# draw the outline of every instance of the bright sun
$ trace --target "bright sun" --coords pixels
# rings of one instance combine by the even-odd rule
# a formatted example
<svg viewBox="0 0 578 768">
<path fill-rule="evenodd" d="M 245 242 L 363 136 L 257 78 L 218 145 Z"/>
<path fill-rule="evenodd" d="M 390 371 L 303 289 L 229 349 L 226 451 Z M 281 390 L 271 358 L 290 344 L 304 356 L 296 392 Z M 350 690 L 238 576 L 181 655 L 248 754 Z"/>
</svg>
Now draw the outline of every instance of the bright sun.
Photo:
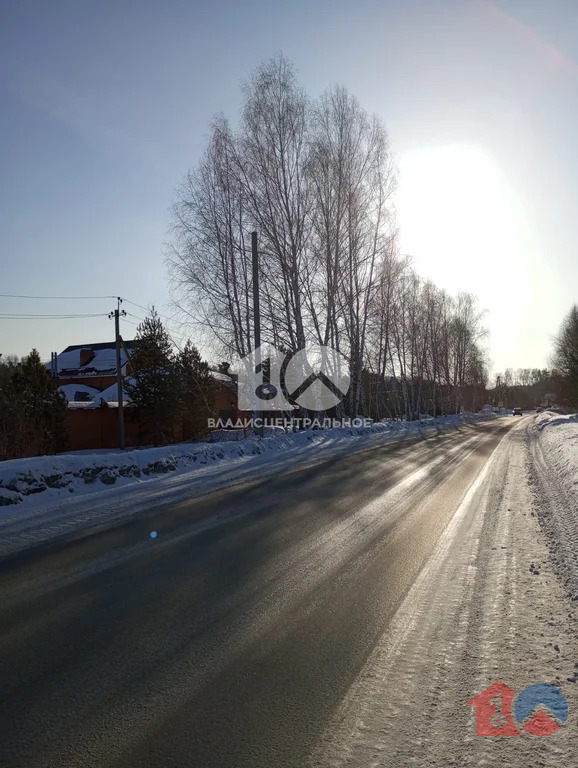
<svg viewBox="0 0 578 768">
<path fill-rule="evenodd" d="M 403 252 L 411 254 L 418 270 L 453 292 L 460 290 L 475 290 L 479 285 L 480 277 L 498 274 L 506 280 L 514 278 L 520 270 L 525 228 L 520 226 L 522 216 L 519 205 L 506 178 L 493 158 L 476 145 L 457 144 L 405 153 L 399 160 L 399 187 L 396 200 Z"/>
</svg>

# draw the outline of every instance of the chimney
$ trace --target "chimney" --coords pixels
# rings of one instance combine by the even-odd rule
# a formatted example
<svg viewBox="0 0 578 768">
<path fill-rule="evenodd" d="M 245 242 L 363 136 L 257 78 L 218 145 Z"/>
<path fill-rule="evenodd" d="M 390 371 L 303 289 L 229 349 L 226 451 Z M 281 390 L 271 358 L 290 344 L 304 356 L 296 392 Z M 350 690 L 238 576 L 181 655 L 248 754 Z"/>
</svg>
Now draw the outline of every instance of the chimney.
<svg viewBox="0 0 578 768">
<path fill-rule="evenodd" d="M 91 362 L 95 356 L 93 350 L 89 348 L 82 348 L 80 351 L 80 367 L 84 366 Z"/>
</svg>

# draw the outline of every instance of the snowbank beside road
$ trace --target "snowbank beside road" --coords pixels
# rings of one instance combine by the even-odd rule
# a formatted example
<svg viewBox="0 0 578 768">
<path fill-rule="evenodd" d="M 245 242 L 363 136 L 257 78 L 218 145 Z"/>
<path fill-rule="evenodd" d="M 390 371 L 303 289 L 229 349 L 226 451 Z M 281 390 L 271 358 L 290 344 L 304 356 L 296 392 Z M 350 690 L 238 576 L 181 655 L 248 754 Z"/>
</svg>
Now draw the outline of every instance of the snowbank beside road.
<svg viewBox="0 0 578 768">
<path fill-rule="evenodd" d="M 268 477 L 298 466 L 310 465 L 349 454 L 404 437 L 449 429 L 495 416 L 464 414 L 412 422 L 384 422 L 365 427 L 283 433 L 263 438 L 254 437 L 232 442 L 185 444 L 140 450 L 83 452 L 0 462 L 0 521 L 2 528 L 0 555 L 59 536 L 99 525 L 109 524 L 235 484 Z"/>
<path fill-rule="evenodd" d="M 548 536 L 551 554 L 559 576 L 571 595 L 578 600 L 578 499 L 578 415 L 562 415 L 548 411 L 539 415 L 533 422 L 529 444 L 530 471 L 536 501 L 535 508 L 542 528 Z"/>
<path fill-rule="evenodd" d="M 574 496 L 578 510 L 578 414 L 566 415 L 545 411 L 536 418 L 536 428 L 538 429 L 541 448 L 548 465 L 553 469 L 567 492 Z"/>
<path fill-rule="evenodd" d="M 139 482 L 156 475 L 180 471 L 194 472 L 196 468 L 222 462 L 224 471 L 229 463 L 249 459 L 272 451 L 305 450 L 309 453 L 314 448 L 326 444 L 354 447 L 362 437 L 405 434 L 429 428 L 443 428 L 482 418 L 480 415 L 464 414 L 435 419 L 429 418 L 414 422 L 386 421 L 362 427 L 346 427 L 323 430 L 306 430 L 295 433 L 279 432 L 271 436 L 204 443 L 181 444 L 154 448 L 92 453 L 83 452 L 0 462 L 0 506 L 6 507 L 36 500 L 40 495 L 44 503 L 68 496 L 72 493 L 86 493 L 104 486 Z"/>
</svg>

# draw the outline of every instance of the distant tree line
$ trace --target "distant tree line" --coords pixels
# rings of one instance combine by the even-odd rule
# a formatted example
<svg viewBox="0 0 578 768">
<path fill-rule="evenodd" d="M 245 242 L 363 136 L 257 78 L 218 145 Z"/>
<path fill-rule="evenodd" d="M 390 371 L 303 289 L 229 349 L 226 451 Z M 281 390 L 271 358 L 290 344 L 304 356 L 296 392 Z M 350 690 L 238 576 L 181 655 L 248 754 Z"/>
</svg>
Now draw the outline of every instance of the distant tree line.
<svg viewBox="0 0 578 768">
<path fill-rule="evenodd" d="M 57 453 L 67 448 L 66 415 L 67 401 L 59 391 L 54 381 L 47 376 L 45 365 L 41 361 L 37 351 L 33 349 L 31 353 L 20 361 L 16 358 L 0 358 L 0 460 L 10 459 Z"/>
<path fill-rule="evenodd" d="M 502 373 L 497 373 L 494 387 L 490 390 L 489 395 L 494 404 L 501 402 L 508 406 L 532 407 L 549 400 L 565 406 L 578 407 L 578 306 L 574 305 L 563 321 L 554 341 L 550 369 L 508 368 Z"/>
<path fill-rule="evenodd" d="M 502 385 L 506 387 L 517 387 L 522 386 L 526 387 L 549 382 L 552 378 L 552 373 L 550 369 L 528 368 L 520 368 L 516 369 L 508 368 L 503 373 L 499 372 L 496 375 L 496 381 L 499 380 Z"/>
<path fill-rule="evenodd" d="M 172 238 L 167 257 L 177 307 L 208 334 L 216 352 L 234 361 L 253 350 L 252 272 L 249 232 L 259 231 L 262 340 L 288 353 L 312 343 L 331 346 L 348 358 L 351 385 L 344 408 L 348 415 L 362 414 L 377 417 L 403 413 L 412 418 L 421 412 L 442 413 L 480 405 L 488 373 L 480 343 L 483 334 L 482 317 L 472 296 L 464 293 L 455 298 L 415 273 L 408 260 L 399 254 L 392 199 L 396 179 L 385 128 L 377 116 L 370 116 L 344 87 L 334 86 L 314 100 L 305 93 L 290 62 L 281 57 L 261 65 L 243 88 L 243 113 L 236 131 L 222 114 L 213 119 L 208 146 L 196 169 L 189 172 L 178 190 L 172 218 Z"/>
<path fill-rule="evenodd" d="M 554 371 L 550 369 L 526 368 L 508 368 L 503 372 L 498 372 L 495 376 L 495 382 L 488 392 L 489 403 L 497 407 L 500 403 L 505 407 L 509 408 L 513 407 L 530 408 L 538 406 L 542 403 L 547 404 L 547 397 L 558 399 L 560 394 L 560 384 L 559 379 Z"/>
</svg>

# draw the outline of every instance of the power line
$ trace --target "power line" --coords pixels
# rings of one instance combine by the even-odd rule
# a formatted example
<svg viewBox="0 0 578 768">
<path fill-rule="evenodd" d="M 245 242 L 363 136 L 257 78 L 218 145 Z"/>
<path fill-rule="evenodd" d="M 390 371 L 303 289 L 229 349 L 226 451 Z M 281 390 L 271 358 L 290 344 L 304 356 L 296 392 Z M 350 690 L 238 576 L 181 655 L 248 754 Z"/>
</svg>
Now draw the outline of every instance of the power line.
<svg viewBox="0 0 578 768">
<path fill-rule="evenodd" d="M 128 303 L 139 308 L 148 313 L 150 311 L 150 307 L 146 307 L 126 298 L 127 297 L 122 297 L 123 301 Z M 170 322 L 174 322 L 174 318 L 165 315 L 157 311 L 157 314 L 162 318 Z"/>
<path fill-rule="evenodd" d="M 0 313 L 0 319 L 20 320 L 59 319 L 79 319 L 83 318 L 106 317 L 108 313 L 95 313 L 91 314 L 87 313 L 79 314 L 26 314 L 22 313 L 18 314 Z"/>
<path fill-rule="evenodd" d="M 178 349 L 179 345 L 175 341 L 173 336 L 177 336 L 182 340 L 188 339 L 188 337 L 180 333 L 174 331 L 170 332 L 166 327 L 165 329 L 171 340 Z M 130 317 L 140 321 L 140 322 L 144 322 L 144 318 L 142 318 L 132 313 L 128 312 L 126 314 Z M 128 303 L 133 303 L 132 301 Z M 158 315 L 161 317 L 163 315 Z M 129 320 L 125 322 L 130 322 Z"/>
<path fill-rule="evenodd" d="M 115 296 L 39 296 L 27 295 L 5 294 L 0 294 L 0 298 L 13 298 L 28 299 L 69 300 L 73 300 L 110 299 L 118 298 Z"/>
<path fill-rule="evenodd" d="M 127 297 L 122 297 L 124 301 L 143 310 L 148 313 L 149 309 L 149 308 L 143 306 L 133 301 L 126 298 Z"/>
<path fill-rule="evenodd" d="M 37 295 L 11 294 L 0 294 L 0 298 L 12 298 L 38 300 L 93 300 L 116 299 L 120 299 L 148 313 L 151 307 L 146 307 L 125 297 L 120 297 L 116 295 L 92 296 L 59 296 Z M 170 322 L 174 322 L 174 318 L 165 315 L 157 312 L 160 317 Z M 142 321 L 144 318 L 136 318 Z"/>
<path fill-rule="evenodd" d="M 127 298 L 116 295 L 90 296 L 59 296 L 39 295 L 17 294 L 0 294 L 0 298 L 28 299 L 29 300 L 81 300 L 85 301 L 90 300 L 116 299 L 129 304 L 142 310 L 147 313 L 150 311 L 150 307 L 146 307 Z M 82 313 L 56 314 L 0 313 L 0 319 L 9 320 L 35 320 L 58 319 L 79 319 L 108 316 L 108 313 Z M 176 347 L 180 348 L 173 337 L 174 335 L 183 340 L 189 337 L 177 332 L 168 333 Z M 164 320 L 173 323 L 175 319 L 160 313 L 156 313 Z M 126 313 L 131 317 L 143 323 L 145 319 L 132 313 Z M 125 319 L 126 322 L 136 327 L 138 324 Z"/>
<path fill-rule="evenodd" d="M 133 314 L 134 313 L 126 312 L 127 316 L 129 316 L 138 320 L 142 322 L 144 322 L 144 318 L 142 318 Z"/>
</svg>

